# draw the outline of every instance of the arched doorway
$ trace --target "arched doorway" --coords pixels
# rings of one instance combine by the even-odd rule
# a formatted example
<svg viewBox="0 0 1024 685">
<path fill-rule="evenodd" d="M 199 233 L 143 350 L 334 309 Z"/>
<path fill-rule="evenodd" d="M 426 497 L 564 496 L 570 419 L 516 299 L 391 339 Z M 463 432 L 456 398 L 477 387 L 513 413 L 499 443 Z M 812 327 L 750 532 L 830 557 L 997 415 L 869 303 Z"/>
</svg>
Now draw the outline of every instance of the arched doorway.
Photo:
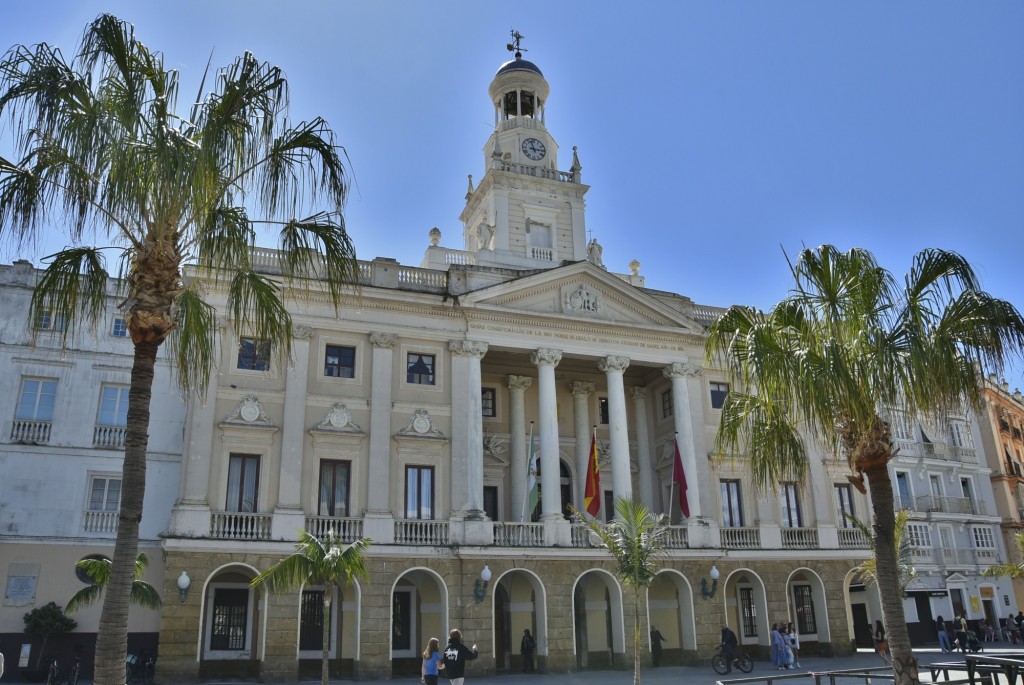
<svg viewBox="0 0 1024 685">
<path fill-rule="evenodd" d="M 621 588 L 611 574 L 602 570 L 592 570 L 584 573 L 578 578 L 573 590 L 574 642 L 578 668 L 608 668 L 624 664 L 626 659 Z"/>
<path fill-rule="evenodd" d="M 807 568 L 798 568 L 791 573 L 787 583 L 787 592 L 790 609 L 789 620 L 793 623 L 799 637 L 801 653 L 805 651 L 811 654 L 832 655 L 833 651 L 824 585 L 817 573 Z"/>
<path fill-rule="evenodd" d="M 759 646 L 767 648 L 770 643 L 769 622 L 765 589 L 762 579 L 750 569 L 738 569 L 730 574 L 724 583 L 721 600 L 725 606 L 724 614 L 730 626 L 736 626 L 735 632 L 741 645 L 752 647 Z"/>
<path fill-rule="evenodd" d="M 414 568 L 406 571 L 397 579 L 392 589 L 391 599 L 390 650 L 393 677 L 402 676 L 419 676 L 422 650 L 429 637 L 437 637 L 443 646 L 446 642 L 448 621 L 447 610 L 447 589 L 441 577 L 432 570 L 424 568 Z"/>
<path fill-rule="evenodd" d="M 258 630 L 263 623 L 261 614 L 266 611 L 264 591 L 250 587 L 250 582 L 259 574 L 254 568 L 243 564 L 229 564 L 214 571 L 206 581 L 203 591 L 201 618 L 201 640 L 199 678 L 258 677 L 262 638 Z"/>
<path fill-rule="evenodd" d="M 655 625 L 664 639 L 662 659 L 662 664 L 669 665 L 689 663 L 689 659 L 683 653 L 687 651 L 696 653 L 696 636 L 692 589 L 685 577 L 677 571 L 666 569 L 658 572 L 647 591 L 648 622 L 648 636 Z"/>
<path fill-rule="evenodd" d="M 546 605 L 544 588 L 539 578 L 533 573 L 524 569 L 514 569 L 503 574 L 495 584 L 493 621 L 494 651 L 497 671 L 517 672 L 522 670 L 520 647 L 524 629 L 529 629 L 536 642 L 536 666 L 538 670 L 543 670 L 548 652 Z"/>
<path fill-rule="evenodd" d="M 335 586 L 326 590 L 323 586 L 306 586 L 300 594 L 298 611 L 299 619 L 299 633 L 297 654 L 300 679 L 318 679 L 321 673 L 324 609 L 323 597 L 325 590 L 329 591 L 331 600 L 327 615 L 330 631 L 328 648 L 329 658 L 329 670 L 331 677 L 353 677 L 354 665 L 359 656 L 360 644 L 359 623 L 360 589 L 358 584 L 353 583 L 341 588 Z"/>
</svg>

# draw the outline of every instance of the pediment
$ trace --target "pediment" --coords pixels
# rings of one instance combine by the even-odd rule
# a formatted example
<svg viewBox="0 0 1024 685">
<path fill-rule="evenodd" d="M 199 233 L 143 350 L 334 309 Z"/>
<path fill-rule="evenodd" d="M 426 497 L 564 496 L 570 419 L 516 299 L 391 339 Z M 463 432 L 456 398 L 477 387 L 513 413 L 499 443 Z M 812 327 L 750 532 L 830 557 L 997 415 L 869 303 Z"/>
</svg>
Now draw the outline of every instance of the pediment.
<svg viewBox="0 0 1024 685">
<path fill-rule="evenodd" d="M 467 293 L 461 299 L 462 306 L 510 311 L 525 314 L 551 315 L 588 321 L 628 325 L 660 326 L 684 329 L 688 333 L 700 334 L 703 328 L 698 322 L 672 309 L 643 291 L 587 262 L 579 262 Z"/>
</svg>

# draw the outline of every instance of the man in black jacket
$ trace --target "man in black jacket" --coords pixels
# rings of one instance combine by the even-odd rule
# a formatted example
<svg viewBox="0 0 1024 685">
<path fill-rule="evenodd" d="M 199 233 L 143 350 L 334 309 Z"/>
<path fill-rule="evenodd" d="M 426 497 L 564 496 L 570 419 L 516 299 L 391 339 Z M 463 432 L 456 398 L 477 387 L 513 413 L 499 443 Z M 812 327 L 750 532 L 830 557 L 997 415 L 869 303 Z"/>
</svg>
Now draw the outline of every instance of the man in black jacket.
<svg viewBox="0 0 1024 685">
<path fill-rule="evenodd" d="M 738 640 L 734 632 L 729 628 L 727 624 L 722 624 L 721 637 L 721 647 L 726 660 L 727 668 L 726 673 L 731 672 L 734 659 L 734 650 L 738 643 Z"/>
<path fill-rule="evenodd" d="M 476 644 L 469 649 L 463 644 L 461 631 L 457 629 L 451 629 L 449 636 L 449 641 L 443 653 L 444 670 L 453 685 L 464 685 L 465 662 L 476 659 L 478 655 Z"/>
</svg>

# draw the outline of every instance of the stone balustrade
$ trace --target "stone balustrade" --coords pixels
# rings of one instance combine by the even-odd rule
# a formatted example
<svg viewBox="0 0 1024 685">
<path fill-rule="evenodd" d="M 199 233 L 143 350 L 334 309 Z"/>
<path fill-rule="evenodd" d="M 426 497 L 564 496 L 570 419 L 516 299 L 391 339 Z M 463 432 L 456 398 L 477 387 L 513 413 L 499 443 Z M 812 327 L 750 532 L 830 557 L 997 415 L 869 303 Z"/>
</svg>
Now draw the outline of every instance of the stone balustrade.
<svg viewBox="0 0 1024 685">
<path fill-rule="evenodd" d="M 363 522 L 362 518 L 319 516 L 305 516 L 305 531 L 310 534 L 321 539 L 326 538 L 329 532 L 333 532 L 337 538 L 346 543 L 355 541 L 363 537 Z"/>
<path fill-rule="evenodd" d="M 15 419 L 12 424 L 11 441 L 17 443 L 38 444 L 36 445 L 49 444 L 52 422 L 48 421 L 27 420 Z"/>
<path fill-rule="evenodd" d="M 93 533 L 116 533 L 118 524 L 119 511 L 107 511 L 85 510 L 83 513 L 83 531 Z"/>
<path fill-rule="evenodd" d="M 395 521 L 394 540 L 396 544 L 413 545 L 426 545 L 433 546 L 449 544 L 449 527 L 447 521 L 409 519 Z"/>
<path fill-rule="evenodd" d="M 118 426 L 96 425 L 94 428 L 93 445 L 97 447 L 112 448 L 118 449 L 123 448 L 125 443 L 126 426 Z"/>
<path fill-rule="evenodd" d="M 225 512 L 213 512 L 211 515 L 210 538 L 221 539 L 246 540 L 269 540 L 271 536 L 271 528 L 272 514 Z"/>
</svg>

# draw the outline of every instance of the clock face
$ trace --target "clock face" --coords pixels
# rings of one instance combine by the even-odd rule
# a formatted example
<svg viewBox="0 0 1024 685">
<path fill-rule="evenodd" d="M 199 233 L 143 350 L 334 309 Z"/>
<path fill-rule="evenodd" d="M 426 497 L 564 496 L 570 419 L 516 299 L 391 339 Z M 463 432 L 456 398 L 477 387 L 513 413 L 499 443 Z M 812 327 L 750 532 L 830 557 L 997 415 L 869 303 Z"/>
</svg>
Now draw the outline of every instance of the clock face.
<svg viewBox="0 0 1024 685">
<path fill-rule="evenodd" d="M 545 145 L 540 141 L 534 138 L 526 138 L 522 144 L 522 150 L 525 156 L 532 160 L 537 161 L 543 159 L 546 153 Z"/>
</svg>

